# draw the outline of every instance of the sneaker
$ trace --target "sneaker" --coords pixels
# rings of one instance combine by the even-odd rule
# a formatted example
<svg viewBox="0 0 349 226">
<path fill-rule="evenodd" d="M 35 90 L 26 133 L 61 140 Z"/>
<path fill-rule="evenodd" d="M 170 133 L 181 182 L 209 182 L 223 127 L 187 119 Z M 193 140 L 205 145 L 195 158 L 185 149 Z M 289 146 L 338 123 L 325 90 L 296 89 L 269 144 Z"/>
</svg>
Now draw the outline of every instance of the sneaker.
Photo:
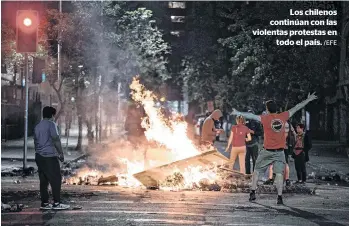
<svg viewBox="0 0 349 226">
<path fill-rule="evenodd" d="M 60 203 L 54 203 L 52 207 L 53 210 L 65 210 L 70 208 L 70 205 L 68 205 Z"/>
<path fill-rule="evenodd" d="M 48 203 L 42 203 L 40 209 L 41 210 L 51 210 L 52 208 L 52 204 Z"/>
<path fill-rule="evenodd" d="M 277 204 L 279 205 L 283 205 L 283 201 L 282 196 L 278 196 L 277 199 Z"/>
<path fill-rule="evenodd" d="M 286 181 L 286 186 L 290 186 L 291 184 L 290 180 L 288 178 Z"/>
<path fill-rule="evenodd" d="M 253 194 L 251 191 L 249 199 L 250 203 L 251 202 L 256 200 L 256 196 L 254 192 Z"/>
</svg>

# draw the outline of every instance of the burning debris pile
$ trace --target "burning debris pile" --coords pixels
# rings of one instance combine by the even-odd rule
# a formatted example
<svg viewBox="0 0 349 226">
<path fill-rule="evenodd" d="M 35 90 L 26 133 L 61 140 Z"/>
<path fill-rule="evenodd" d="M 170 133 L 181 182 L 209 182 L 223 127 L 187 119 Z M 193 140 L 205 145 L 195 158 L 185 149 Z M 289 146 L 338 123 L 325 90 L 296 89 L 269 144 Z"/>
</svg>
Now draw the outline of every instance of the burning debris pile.
<svg viewBox="0 0 349 226">
<path fill-rule="evenodd" d="M 179 117 L 174 118 L 166 117 L 160 109 L 155 106 L 159 99 L 152 92 L 148 90 L 135 78 L 130 86 L 133 100 L 143 107 L 146 115 L 142 120 L 141 126 L 145 129 L 144 135 L 148 141 L 137 145 L 126 140 L 122 139 L 109 144 L 102 150 L 97 150 L 91 153 L 87 163 L 87 167 L 78 171 L 74 176 L 65 181 L 69 184 L 85 184 L 98 185 L 108 183 L 131 187 L 143 186 L 148 188 L 183 189 L 220 190 L 225 187 L 233 186 L 226 177 L 233 172 L 223 172 L 218 166 L 226 164 L 229 160 L 224 154 L 217 151 L 214 147 L 200 146 L 195 145 L 187 136 L 187 123 Z M 237 186 L 244 187 L 247 182 L 245 176 L 239 175 L 239 181 Z"/>
<path fill-rule="evenodd" d="M 251 181 L 248 176 L 243 175 L 236 171 L 229 170 L 220 168 L 212 169 L 210 172 L 201 171 L 201 176 L 197 175 L 196 174 L 195 179 L 187 179 L 192 177 L 189 175 L 184 176 L 179 172 L 174 173 L 174 174 L 169 176 L 160 184 L 160 188 L 165 189 L 165 190 L 178 188 L 178 190 L 190 190 L 213 191 L 226 191 L 230 192 L 239 190 L 240 191 L 248 189 Z M 213 175 L 214 171 L 215 176 L 210 178 L 209 175 Z M 194 172 L 198 170 L 196 169 Z"/>
</svg>

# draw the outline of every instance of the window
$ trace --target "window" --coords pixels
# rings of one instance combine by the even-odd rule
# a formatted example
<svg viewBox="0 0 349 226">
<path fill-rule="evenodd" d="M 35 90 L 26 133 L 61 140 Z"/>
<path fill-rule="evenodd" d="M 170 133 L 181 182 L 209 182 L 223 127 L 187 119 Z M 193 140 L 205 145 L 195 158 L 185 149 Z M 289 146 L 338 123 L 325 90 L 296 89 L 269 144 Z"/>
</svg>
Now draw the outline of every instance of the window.
<svg viewBox="0 0 349 226">
<path fill-rule="evenodd" d="M 167 7 L 172 8 L 178 8 L 185 9 L 186 7 L 185 2 L 169 2 L 169 6 Z"/>
<path fill-rule="evenodd" d="M 175 23 L 184 23 L 185 17 L 186 16 L 171 16 L 171 21 Z"/>
<path fill-rule="evenodd" d="M 171 33 L 170 31 L 171 35 L 179 37 L 183 35 L 185 33 L 182 31 L 171 31 Z"/>
</svg>

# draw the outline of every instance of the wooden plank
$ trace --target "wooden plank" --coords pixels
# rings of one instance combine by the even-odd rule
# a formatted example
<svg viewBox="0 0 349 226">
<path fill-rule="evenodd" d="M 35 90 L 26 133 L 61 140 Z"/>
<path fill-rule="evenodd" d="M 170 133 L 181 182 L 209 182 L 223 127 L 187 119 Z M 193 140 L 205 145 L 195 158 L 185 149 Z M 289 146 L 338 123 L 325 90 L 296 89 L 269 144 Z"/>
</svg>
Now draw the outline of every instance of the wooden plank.
<svg viewBox="0 0 349 226">
<path fill-rule="evenodd" d="M 156 167 L 150 169 L 133 175 L 136 179 L 140 181 L 144 186 L 149 187 L 157 187 L 160 181 L 165 180 L 167 176 L 171 175 L 175 172 L 179 170 L 180 171 L 184 171 L 188 166 L 198 167 L 196 166 L 207 167 L 217 165 L 222 165 L 226 164 L 229 160 L 227 157 L 220 152 L 216 150 L 211 150 L 195 156 L 174 162 L 160 166 Z"/>
</svg>

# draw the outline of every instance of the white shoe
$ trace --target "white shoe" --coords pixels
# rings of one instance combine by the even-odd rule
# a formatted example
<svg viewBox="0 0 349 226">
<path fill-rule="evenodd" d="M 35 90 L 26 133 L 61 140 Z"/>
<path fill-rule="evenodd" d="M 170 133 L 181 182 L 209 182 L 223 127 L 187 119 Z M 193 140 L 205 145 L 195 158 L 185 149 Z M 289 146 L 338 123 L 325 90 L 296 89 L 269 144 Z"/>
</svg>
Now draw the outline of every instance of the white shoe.
<svg viewBox="0 0 349 226">
<path fill-rule="evenodd" d="M 45 203 L 41 205 L 40 210 L 51 210 L 52 208 L 52 204 L 48 203 Z"/>
<path fill-rule="evenodd" d="M 60 203 L 55 203 L 52 205 L 52 209 L 55 210 L 65 210 L 70 208 L 70 205 L 68 205 Z"/>
</svg>

